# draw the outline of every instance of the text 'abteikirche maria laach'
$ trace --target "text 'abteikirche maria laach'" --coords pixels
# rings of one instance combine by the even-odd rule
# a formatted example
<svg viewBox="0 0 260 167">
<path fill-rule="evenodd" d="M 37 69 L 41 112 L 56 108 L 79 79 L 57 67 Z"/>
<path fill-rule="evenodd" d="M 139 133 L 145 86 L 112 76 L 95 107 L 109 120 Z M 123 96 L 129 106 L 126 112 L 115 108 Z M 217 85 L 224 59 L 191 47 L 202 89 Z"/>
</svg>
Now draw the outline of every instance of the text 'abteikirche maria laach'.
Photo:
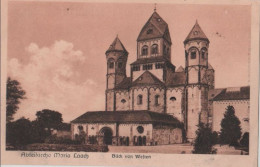
<svg viewBox="0 0 260 167">
<path fill-rule="evenodd" d="M 197 21 L 184 41 L 185 55 L 182 56 L 185 60 L 185 67 L 176 68 L 171 61 L 171 47 L 172 43 L 168 25 L 155 10 L 152 15 L 143 27 L 137 39 L 137 60 L 131 64 L 130 77 L 126 76 L 126 68 L 128 53 L 121 41 L 117 36 L 106 52 L 107 66 L 107 83 L 106 92 L 105 111 L 101 111 L 87 112 L 72 121 L 72 138 L 74 139 L 82 132 L 85 136 L 85 142 L 92 144 L 96 143 L 100 144 L 125 145 L 159 145 L 166 144 L 181 143 L 185 140 L 192 141 L 196 136 L 197 125 L 201 122 L 209 124 L 213 131 L 220 131 L 220 125 L 225 109 L 228 105 L 232 105 L 236 110 L 236 116 L 240 119 L 241 123 L 242 133 L 249 132 L 249 110 L 250 86 L 243 87 L 215 89 L 214 79 L 215 71 L 208 61 L 209 40 L 204 33 Z"/>
</svg>

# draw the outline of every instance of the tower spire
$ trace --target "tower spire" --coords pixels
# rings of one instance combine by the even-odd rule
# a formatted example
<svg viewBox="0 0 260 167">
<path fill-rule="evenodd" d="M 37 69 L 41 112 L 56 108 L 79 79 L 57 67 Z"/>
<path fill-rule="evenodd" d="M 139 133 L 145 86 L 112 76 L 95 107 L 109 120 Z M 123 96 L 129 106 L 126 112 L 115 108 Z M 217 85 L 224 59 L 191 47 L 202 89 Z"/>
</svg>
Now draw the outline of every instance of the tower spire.
<svg viewBox="0 0 260 167">
<path fill-rule="evenodd" d="M 156 6 L 157 4 L 155 2 L 154 7 L 154 12 L 156 12 Z"/>
</svg>

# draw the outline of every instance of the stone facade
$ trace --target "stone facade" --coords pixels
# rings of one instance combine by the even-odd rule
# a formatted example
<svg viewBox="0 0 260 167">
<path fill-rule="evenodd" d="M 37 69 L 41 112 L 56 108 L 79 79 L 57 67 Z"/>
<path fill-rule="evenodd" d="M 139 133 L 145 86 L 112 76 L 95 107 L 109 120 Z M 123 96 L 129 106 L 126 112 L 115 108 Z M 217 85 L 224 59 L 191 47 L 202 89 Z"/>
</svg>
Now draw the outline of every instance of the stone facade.
<svg viewBox="0 0 260 167">
<path fill-rule="evenodd" d="M 215 131 L 220 132 L 221 126 L 221 121 L 224 117 L 224 114 L 228 105 L 232 105 L 234 107 L 235 111 L 235 115 L 237 116 L 241 123 L 241 128 L 242 134 L 246 132 L 249 132 L 249 117 L 250 105 L 250 101 L 248 100 L 224 100 L 220 101 L 213 101 L 213 114 L 212 119 L 213 117 L 212 126 L 212 130 Z"/>
<path fill-rule="evenodd" d="M 113 124 L 109 124 L 106 120 L 100 118 L 99 123 L 94 124 L 86 123 L 81 125 L 73 124 L 72 131 L 73 138 L 83 132 L 86 134 L 86 142 L 108 143 L 115 145 L 144 145 L 181 143 L 184 136 L 182 136 L 185 130 L 188 141 L 192 141 L 196 136 L 197 125 L 201 122 L 207 124 L 208 122 L 215 131 L 219 131 L 219 126 L 227 105 L 233 105 L 240 120 L 243 132 L 249 131 L 249 96 L 236 100 L 236 96 L 230 96 L 228 101 L 221 99 L 214 101 L 214 99 L 223 93 L 224 89 L 215 89 L 215 73 L 214 69 L 209 63 L 209 56 L 208 51 L 210 42 L 200 27 L 197 21 L 184 41 L 184 45 L 185 55 L 182 56 L 185 60 L 185 67 L 179 67 L 177 71 L 171 61 L 171 46 L 172 44 L 167 23 L 155 11 L 143 27 L 137 39 L 137 59 L 131 64 L 130 77 L 126 76 L 126 68 L 128 53 L 120 40 L 117 36 L 106 52 L 107 65 L 106 105 L 105 112 L 112 112 L 115 116 L 117 112 L 134 112 L 139 112 L 147 111 L 159 114 L 158 116 L 170 116 L 166 119 L 175 119 L 183 126 L 176 126 L 175 121 L 165 123 L 165 120 L 159 120 L 159 126 L 157 121 L 152 123 L 150 122 L 146 124 L 130 119 L 130 122 L 120 122 L 114 120 Z M 104 141 L 104 136 L 110 136 L 108 141 Z M 144 132 L 140 133 L 140 127 L 142 127 Z M 114 116 L 109 115 L 109 119 Z M 79 130 L 78 126 L 83 126 Z M 136 131 L 139 126 L 139 132 Z"/>
<path fill-rule="evenodd" d="M 93 124 L 88 123 L 84 124 L 72 124 L 71 128 L 73 133 L 72 135 L 72 139 L 76 139 L 75 137 L 80 135 L 83 132 L 85 136 L 85 144 L 97 144 L 101 145 L 106 144 L 104 139 L 106 134 L 103 133 L 103 129 L 109 129 L 112 134 L 110 137 L 112 142 L 111 145 L 124 145 L 128 146 L 155 145 L 162 145 L 169 144 L 182 143 L 182 130 L 179 128 L 168 127 L 168 126 L 153 128 L 153 124 L 137 124 L 133 123 L 117 124 L 115 123 L 111 124 L 99 123 Z M 83 127 L 83 129 L 80 128 Z"/>
</svg>

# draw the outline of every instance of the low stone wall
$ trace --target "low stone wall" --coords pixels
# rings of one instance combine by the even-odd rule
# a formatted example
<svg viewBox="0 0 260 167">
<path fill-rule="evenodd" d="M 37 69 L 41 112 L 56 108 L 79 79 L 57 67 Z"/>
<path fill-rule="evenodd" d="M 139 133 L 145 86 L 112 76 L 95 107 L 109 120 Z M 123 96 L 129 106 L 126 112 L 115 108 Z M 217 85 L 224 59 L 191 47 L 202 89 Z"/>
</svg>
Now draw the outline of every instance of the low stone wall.
<svg viewBox="0 0 260 167">
<path fill-rule="evenodd" d="M 162 145 L 169 144 L 182 143 L 182 133 L 181 129 L 177 128 L 154 128 L 153 131 L 153 142 L 152 140 L 153 145 Z"/>
<path fill-rule="evenodd" d="M 18 150 L 35 151 L 60 151 L 77 152 L 81 151 L 86 152 L 108 152 L 108 147 L 104 145 L 75 145 L 57 144 L 52 144 L 39 143 L 35 144 L 30 144 L 26 146 L 18 147 L 11 149 L 9 150 Z"/>
</svg>

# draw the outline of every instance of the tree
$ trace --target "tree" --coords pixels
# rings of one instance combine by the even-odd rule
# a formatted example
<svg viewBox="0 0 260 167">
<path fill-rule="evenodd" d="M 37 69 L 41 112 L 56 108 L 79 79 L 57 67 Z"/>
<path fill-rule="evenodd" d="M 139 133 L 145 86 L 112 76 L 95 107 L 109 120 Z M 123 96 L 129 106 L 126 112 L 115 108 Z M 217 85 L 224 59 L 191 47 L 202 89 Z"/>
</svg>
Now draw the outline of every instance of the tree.
<svg viewBox="0 0 260 167">
<path fill-rule="evenodd" d="M 48 137 L 50 135 L 49 132 L 46 131 L 44 126 L 43 123 L 38 122 L 35 120 L 33 121 L 32 122 L 32 127 L 31 131 L 32 133 L 32 137 L 33 143 L 43 143 L 45 141 L 46 137 Z"/>
<path fill-rule="evenodd" d="M 8 143 L 14 146 L 23 146 L 27 144 L 32 143 L 31 131 L 32 127 L 30 120 L 23 118 L 21 118 L 17 120 L 16 121 L 7 123 L 7 125 L 6 130 L 7 128 L 6 135 L 6 139 L 7 143 Z"/>
<path fill-rule="evenodd" d="M 248 147 L 249 147 L 249 132 L 245 132 L 241 140 L 240 141 L 241 146 Z"/>
<path fill-rule="evenodd" d="M 17 80 L 13 80 L 9 77 L 8 76 L 7 83 L 7 88 L 6 105 L 6 122 L 8 123 L 12 121 L 13 120 L 13 116 L 19 108 L 18 105 L 20 104 L 20 100 L 23 99 L 25 99 L 25 92 L 22 88 L 20 84 Z"/>
<path fill-rule="evenodd" d="M 194 147 L 192 153 L 195 154 L 212 154 L 216 153 L 216 149 L 213 149 L 213 147 L 214 143 L 213 138 L 214 137 L 211 131 L 211 129 L 207 123 L 206 125 L 202 123 L 201 122 L 198 126 L 198 130 L 196 131 L 196 135 L 197 135 L 194 143 Z"/>
<path fill-rule="evenodd" d="M 36 113 L 36 121 L 38 124 L 40 126 L 47 129 L 50 136 L 51 132 L 52 127 L 53 129 L 57 129 L 60 124 L 61 124 L 63 120 L 62 118 L 62 114 L 56 111 L 51 110 L 47 109 L 43 109 L 45 110 L 39 111 Z"/>
<path fill-rule="evenodd" d="M 234 107 L 229 105 L 226 109 L 226 112 L 224 113 L 224 117 L 221 122 L 221 126 L 220 139 L 221 144 L 227 144 L 232 145 L 234 146 L 238 144 L 238 141 L 241 137 L 241 130 L 240 123 L 239 119 L 235 116 L 235 111 Z"/>
</svg>

